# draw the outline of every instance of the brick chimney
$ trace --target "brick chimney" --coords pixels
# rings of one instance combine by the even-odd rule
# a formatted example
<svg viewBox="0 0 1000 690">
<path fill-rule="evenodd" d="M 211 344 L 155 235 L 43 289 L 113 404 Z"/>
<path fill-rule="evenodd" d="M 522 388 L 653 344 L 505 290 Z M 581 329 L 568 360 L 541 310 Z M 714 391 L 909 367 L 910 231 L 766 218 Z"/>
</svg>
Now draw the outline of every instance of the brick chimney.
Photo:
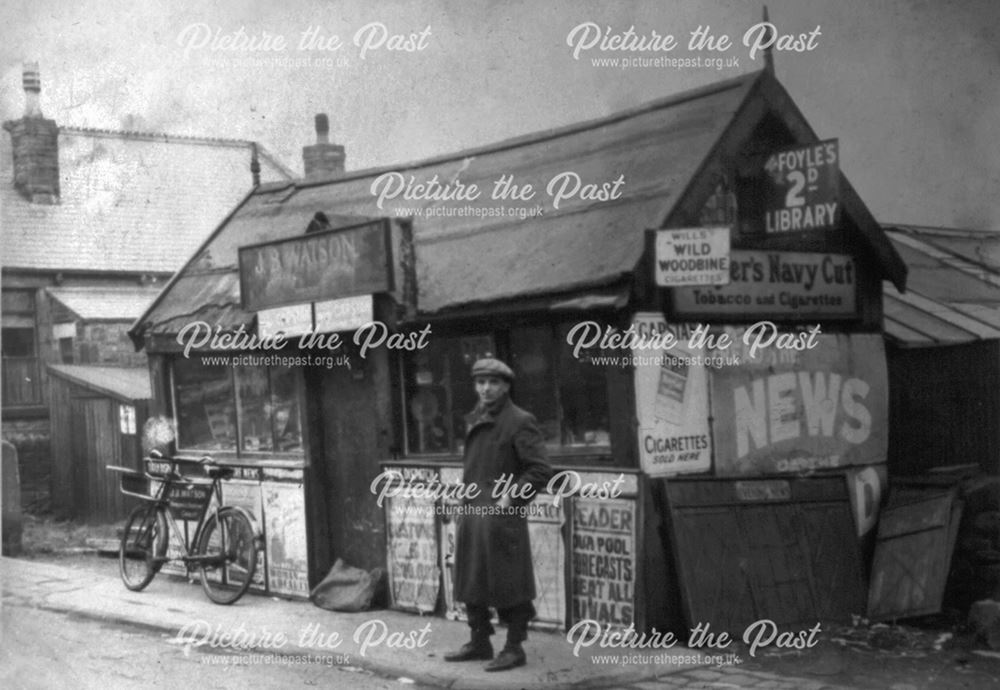
<svg viewBox="0 0 1000 690">
<path fill-rule="evenodd" d="M 25 199 L 38 204 L 58 204 L 60 193 L 58 151 L 58 128 L 55 121 L 43 117 L 39 101 L 41 87 L 37 63 L 25 63 L 23 70 L 23 86 L 25 93 L 25 111 L 22 119 L 3 122 L 3 126 L 10 134 L 12 142 L 14 177 L 14 186 Z"/>
<path fill-rule="evenodd" d="M 315 116 L 315 125 L 317 140 L 315 144 L 303 147 L 304 170 L 306 179 L 312 179 L 328 177 L 343 174 L 345 170 L 345 152 L 343 146 L 330 143 L 329 138 L 329 124 L 327 115 L 322 113 Z"/>
</svg>

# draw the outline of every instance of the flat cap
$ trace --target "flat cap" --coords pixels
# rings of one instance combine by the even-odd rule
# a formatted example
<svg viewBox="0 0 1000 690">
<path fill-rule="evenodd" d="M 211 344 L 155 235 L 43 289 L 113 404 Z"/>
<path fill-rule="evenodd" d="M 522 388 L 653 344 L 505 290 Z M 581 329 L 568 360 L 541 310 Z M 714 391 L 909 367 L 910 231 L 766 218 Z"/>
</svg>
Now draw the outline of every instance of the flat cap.
<svg viewBox="0 0 1000 690">
<path fill-rule="evenodd" d="M 514 372 L 503 362 L 494 358 L 484 358 L 478 360 L 473 364 L 472 371 L 472 376 L 495 376 L 503 378 L 510 382 L 514 381 Z"/>
</svg>

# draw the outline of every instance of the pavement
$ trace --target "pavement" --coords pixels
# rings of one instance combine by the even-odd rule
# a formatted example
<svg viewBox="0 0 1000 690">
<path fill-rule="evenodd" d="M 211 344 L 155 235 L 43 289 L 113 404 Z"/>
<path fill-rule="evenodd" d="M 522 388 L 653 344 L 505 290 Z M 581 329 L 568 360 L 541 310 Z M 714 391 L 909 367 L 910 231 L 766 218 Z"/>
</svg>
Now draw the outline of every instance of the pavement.
<svg viewBox="0 0 1000 690">
<path fill-rule="evenodd" d="M 161 633 L 167 643 L 177 645 L 180 654 L 244 654 L 244 663 L 254 663 L 254 655 L 311 656 L 315 663 L 359 668 L 387 677 L 434 687 L 476 690 L 498 688 L 631 688 L 643 690 L 666 687 L 705 688 L 735 687 L 818 690 L 834 688 L 826 682 L 741 670 L 738 655 L 721 653 L 714 659 L 706 652 L 682 647 L 624 648 L 595 644 L 575 649 L 565 633 L 531 631 L 526 646 L 528 665 L 503 672 L 485 672 L 482 662 L 446 663 L 442 654 L 459 647 L 469 638 L 465 623 L 389 610 L 343 613 L 323 610 L 306 601 L 288 600 L 250 593 L 231 607 L 210 603 L 197 582 L 162 573 L 142 592 L 128 592 L 118 578 L 89 569 L 54 563 L 3 557 L 0 562 L 4 604 L 32 607 L 113 623 L 134 626 Z M 493 638 L 495 648 L 502 646 L 504 629 Z"/>
</svg>

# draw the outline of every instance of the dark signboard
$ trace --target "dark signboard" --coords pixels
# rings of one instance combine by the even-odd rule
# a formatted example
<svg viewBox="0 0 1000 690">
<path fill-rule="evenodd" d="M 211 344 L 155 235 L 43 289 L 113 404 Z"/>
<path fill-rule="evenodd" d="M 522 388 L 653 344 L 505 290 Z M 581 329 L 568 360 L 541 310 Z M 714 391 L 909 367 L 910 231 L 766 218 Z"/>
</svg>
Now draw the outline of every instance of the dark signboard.
<svg viewBox="0 0 1000 690">
<path fill-rule="evenodd" d="M 814 144 L 777 151 L 768 156 L 764 167 L 765 227 L 768 234 L 831 229 L 836 227 L 839 221 L 839 140 L 831 139 Z"/>
<path fill-rule="evenodd" d="M 271 307 L 312 302 L 388 291 L 392 290 L 389 225 L 384 219 L 358 225 L 315 233 L 273 242 L 239 248 L 240 282 L 243 308 L 248 311 L 258 311 Z"/>
</svg>

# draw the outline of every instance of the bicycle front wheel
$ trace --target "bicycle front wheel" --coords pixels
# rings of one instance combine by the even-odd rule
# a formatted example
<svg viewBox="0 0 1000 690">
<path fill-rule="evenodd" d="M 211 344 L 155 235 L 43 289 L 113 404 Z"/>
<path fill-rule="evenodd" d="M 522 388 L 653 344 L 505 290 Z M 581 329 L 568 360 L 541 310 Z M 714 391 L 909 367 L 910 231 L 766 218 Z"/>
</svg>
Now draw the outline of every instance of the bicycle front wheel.
<svg viewBox="0 0 1000 690">
<path fill-rule="evenodd" d="M 257 549 L 253 526 L 244 513 L 233 508 L 222 508 L 208 519 L 199 537 L 198 548 L 202 586 L 207 596 L 214 602 L 220 604 L 232 604 L 242 597 L 251 584 L 257 565 Z"/>
<path fill-rule="evenodd" d="M 126 522 L 119 547 L 119 559 L 120 575 L 127 589 L 134 591 L 141 591 L 151 582 L 160 568 L 167 550 L 167 527 L 165 515 L 154 505 L 140 505 L 133 510 Z"/>
</svg>

